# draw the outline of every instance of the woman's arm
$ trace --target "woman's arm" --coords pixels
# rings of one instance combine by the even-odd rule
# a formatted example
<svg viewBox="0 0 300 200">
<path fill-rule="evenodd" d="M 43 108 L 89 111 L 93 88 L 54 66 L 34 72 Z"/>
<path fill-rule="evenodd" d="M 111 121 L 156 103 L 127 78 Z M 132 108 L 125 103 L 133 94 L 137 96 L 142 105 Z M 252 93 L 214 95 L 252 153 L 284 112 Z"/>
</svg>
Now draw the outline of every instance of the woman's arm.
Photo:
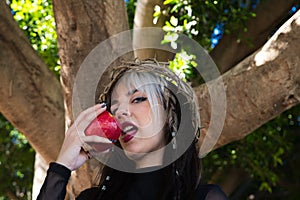
<svg viewBox="0 0 300 200">
<path fill-rule="evenodd" d="M 70 177 L 71 171 L 71 170 L 62 165 L 61 165 L 57 163 L 50 163 L 49 169 L 48 169 L 46 178 L 41 189 L 39 194 L 37 198 L 37 200 L 64 200 L 66 193 L 66 186 Z"/>
<path fill-rule="evenodd" d="M 96 116 L 100 114 L 107 109 L 106 108 L 105 104 L 99 104 L 89 108 L 82 112 L 80 114 L 74 122 L 72 126 L 68 129 L 65 135 L 64 141 L 57 159 L 55 163 L 50 163 L 46 178 L 41 189 L 37 199 L 40 200 L 64 200 L 66 193 L 66 186 L 70 177 L 71 171 L 78 169 L 81 166 L 89 159 L 88 152 L 84 151 L 82 147 L 83 145 L 83 140 L 87 140 L 87 142 L 95 142 L 104 144 L 113 143 L 106 138 L 98 137 L 96 139 L 92 136 L 85 136 L 84 132 L 86 128 Z"/>
</svg>

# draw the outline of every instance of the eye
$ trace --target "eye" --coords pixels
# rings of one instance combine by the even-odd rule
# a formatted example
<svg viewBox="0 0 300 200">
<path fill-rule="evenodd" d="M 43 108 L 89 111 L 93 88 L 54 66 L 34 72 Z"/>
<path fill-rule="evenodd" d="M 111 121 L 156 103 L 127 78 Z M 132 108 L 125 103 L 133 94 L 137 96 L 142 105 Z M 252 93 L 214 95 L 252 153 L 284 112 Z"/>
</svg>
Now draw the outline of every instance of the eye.
<svg viewBox="0 0 300 200">
<path fill-rule="evenodd" d="M 133 103 L 139 103 L 147 100 L 149 98 L 145 97 L 137 97 L 133 99 L 132 102 Z"/>
</svg>

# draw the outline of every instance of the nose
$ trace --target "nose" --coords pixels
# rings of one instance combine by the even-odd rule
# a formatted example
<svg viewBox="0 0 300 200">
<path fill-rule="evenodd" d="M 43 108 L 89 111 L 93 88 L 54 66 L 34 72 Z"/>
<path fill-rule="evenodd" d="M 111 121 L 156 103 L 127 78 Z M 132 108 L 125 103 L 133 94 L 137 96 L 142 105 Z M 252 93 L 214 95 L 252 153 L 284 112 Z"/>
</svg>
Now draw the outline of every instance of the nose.
<svg viewBox="0 0 300 200">
<path fill-rule="evenodd" d="M 129 111 L 128 106 L 124 105 L 120 105 L 115 114 L 117 119 L 121 119 L 125 117 L 129 117 L 130 116 L 130 112 Z"/>
</svg>

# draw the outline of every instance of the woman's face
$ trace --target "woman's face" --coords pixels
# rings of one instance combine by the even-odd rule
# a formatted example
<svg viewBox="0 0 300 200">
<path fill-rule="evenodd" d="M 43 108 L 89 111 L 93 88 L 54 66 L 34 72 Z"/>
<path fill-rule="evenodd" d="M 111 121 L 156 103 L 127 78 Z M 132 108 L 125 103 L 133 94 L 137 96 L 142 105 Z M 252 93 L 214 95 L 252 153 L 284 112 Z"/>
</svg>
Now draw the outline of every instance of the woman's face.
<svg viewBox="0 0 300 200">
<path fill-rule="evenodd" d="M 136 88 L 131 88 L 129 89 L 124 86 L 124 84 L 120 83 L 113 90 L 111 98 L 111 111 L 112 113 L 120 124 L 123 131 L 122 135 L 119 140 L 122 147 L 125 151 L 126 155 L 131 159 L 135 161 L 147 158 L 147 153 L 155 151 L 165 146 L 164 132 L 164 128 L 166 116 L 165 110 L 163 108 L 160 103 L 151 107 L 148 97 L 145 93 Z"/>
</svg>

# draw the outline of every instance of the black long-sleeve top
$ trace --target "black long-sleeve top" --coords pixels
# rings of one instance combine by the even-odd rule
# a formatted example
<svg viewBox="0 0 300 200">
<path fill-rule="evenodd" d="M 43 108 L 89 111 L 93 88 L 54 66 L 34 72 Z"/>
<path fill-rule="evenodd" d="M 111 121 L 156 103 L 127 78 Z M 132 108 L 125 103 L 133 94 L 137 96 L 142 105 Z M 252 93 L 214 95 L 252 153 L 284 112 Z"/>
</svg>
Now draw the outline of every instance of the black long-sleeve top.
<svg viewBox="0 0 300 200">
<path fill-rule="evenodd" d="M 162 184 L 166 184 L 160 181 L 163 170 L 158 170 L 151 172 L 134 174 L 129 187 L 128 185 L 126 191 L 127 192 L 123 193 L 122 200 L 152 200 L 161 199 L 162 189 L 163 189 Z M 67 168 L 59 164 L 55 163 L 50 163 L 46 178 L 38 196 L 36 200 L 64 200 L 66 193 L 66 187 L 71 174 L 71 171 Z M 216 185 L 209 184 L 207 185 L 198 185 L 195 195 L 195 200 L 227 200 L 227 198 L 223 191 Z M 105 199 L 115 199 L 111 196 L 105 198 L 105 190 L 101 187 L 93 187 L 83 191 L 76 199 L 78 200 Z M 114 191 L 117 193 L 119 191 Z"/>
</svg>

